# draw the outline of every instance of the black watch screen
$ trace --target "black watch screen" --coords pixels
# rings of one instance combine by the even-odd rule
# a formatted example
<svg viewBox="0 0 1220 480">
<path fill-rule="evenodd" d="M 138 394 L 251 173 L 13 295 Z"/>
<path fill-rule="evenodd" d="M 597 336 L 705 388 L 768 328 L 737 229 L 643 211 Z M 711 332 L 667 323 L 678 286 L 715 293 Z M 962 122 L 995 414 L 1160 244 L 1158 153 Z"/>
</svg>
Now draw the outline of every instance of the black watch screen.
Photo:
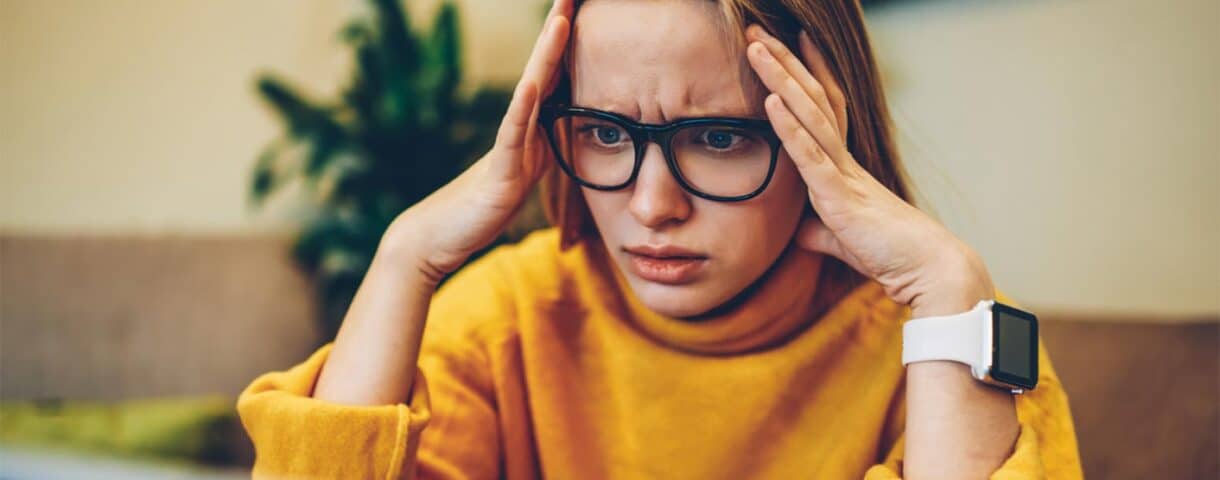
<svg viewBox="0 0 1220 480">
<path fill-rule="evenodd" d="M 997 302 L 992 305 L 992 328 L 993 336 L 991 378 L 1027 389 L 1035 388 L 1038 377 L 1038 330 L 1037 319 L 1034 314 Z"/>
</svg>

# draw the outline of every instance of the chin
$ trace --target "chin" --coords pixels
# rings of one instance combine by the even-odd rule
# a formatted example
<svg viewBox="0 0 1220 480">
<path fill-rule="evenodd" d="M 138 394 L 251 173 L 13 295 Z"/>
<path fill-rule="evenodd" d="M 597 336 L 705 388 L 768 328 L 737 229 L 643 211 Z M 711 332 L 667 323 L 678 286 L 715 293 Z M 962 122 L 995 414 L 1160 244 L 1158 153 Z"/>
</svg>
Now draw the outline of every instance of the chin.
<svg viewBox="0 0 1220 480">
<path fill-rule="evenodd" d="M 699 281 L 680 285 L 669 285 L 647 281 L 628 274 L 628 281 L 636 297 L 649 309 L 659 314 L 675 318 L 690 318 L 699 316 L 712 310 L 728 300 L 715 292 L 716 289 Z"/>
</svg>

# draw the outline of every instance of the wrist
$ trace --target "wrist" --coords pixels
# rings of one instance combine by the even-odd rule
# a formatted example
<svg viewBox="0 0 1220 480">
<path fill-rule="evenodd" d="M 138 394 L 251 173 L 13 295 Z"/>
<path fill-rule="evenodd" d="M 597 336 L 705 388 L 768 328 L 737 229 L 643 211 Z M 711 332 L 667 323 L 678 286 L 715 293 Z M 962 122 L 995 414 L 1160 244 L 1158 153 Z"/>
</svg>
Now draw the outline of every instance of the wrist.
<svg viewBox="0 0 1220 480">
<path fill-rule="evenodd" d="M 424 231 L 400 215 L 387 229 L 381 239 L 370 270 L 375 269 L 393 272 L 403 281 L 424 291 L 433 290 L 448 272 L 436 268 L 434 263 L 429 260 L 426 254 L 430 249 L 423 243 L 419 232 Z"/>
<path fill-rule="evenodd" d="M 980 257 L 970 247 L 961 247 L 955 254 L 942 256 L 942 260 L 933 271 L 929 278 L 935 278 L 923 292 L 914 296 L 910 303 L 913 318 L 954 314 L 971 310 L 980 300 L 995 300 L 995 292 L 991 279 Z"/>
<path fill-rule="evenodd" d="M 963 287 L 952 291 L 937 292 L 918 297 L 911 304 L 912 318 L 921 318 L 962 313 L 971 310 L 980 301 L 994 299 L 994 295 L 987 295 L 980 289 Z"/>
</svg>

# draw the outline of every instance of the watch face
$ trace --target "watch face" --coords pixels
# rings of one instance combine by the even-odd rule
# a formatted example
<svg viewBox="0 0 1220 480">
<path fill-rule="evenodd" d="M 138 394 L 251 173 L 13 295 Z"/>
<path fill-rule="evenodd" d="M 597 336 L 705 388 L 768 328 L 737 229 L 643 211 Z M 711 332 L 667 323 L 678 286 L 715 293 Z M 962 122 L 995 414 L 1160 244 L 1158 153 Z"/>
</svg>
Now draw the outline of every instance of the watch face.
<svg viewBox="0 0 1220 480">
<path fill-rule="evenodd" d="M 993 353 L 991 375 L 994 379 L 1032 390 L 1036 386 L 1038 375 L 1038 332 L 1036 315 L 997 302 L 992 305 Z"/>
</svg>

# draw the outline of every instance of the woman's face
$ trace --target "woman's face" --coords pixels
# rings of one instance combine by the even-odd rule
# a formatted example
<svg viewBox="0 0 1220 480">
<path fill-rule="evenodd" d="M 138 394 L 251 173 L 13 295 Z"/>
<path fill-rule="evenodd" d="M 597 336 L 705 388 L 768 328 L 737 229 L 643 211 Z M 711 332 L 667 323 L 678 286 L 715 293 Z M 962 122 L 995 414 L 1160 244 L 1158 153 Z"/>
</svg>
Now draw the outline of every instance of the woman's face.
<svg viewBox="0 0 1220 480">
<path fill-rule="evenodd" d="M 655 312 L 676 317 L 697 316 L 725 303 L 760 277 L 778 258 L 792 238 L 806 202 L 806 188 L 785 152 L 781 152 L 774 176 L 762 194 L 745 201 L 729 203 L 706 200 L 685 191 L 671 174 L 659 145 L 649 143 L 635 182 L 625 189 L 616 191 L 583 190 L 584 197 L 609 253 L 641 301 Z M 573 104 L 618 113 L 640 122 L 658 124 L 688 117 L 744 117 L 766 119 L 761 106 L 765 93 L 742 56 L 745 44 L 732 48 L 715 1 L 699 0 L 660 2 L 645 0 L 591 0 L 584 3 L 575 18 L 571 68 Z"/>
</svg>

